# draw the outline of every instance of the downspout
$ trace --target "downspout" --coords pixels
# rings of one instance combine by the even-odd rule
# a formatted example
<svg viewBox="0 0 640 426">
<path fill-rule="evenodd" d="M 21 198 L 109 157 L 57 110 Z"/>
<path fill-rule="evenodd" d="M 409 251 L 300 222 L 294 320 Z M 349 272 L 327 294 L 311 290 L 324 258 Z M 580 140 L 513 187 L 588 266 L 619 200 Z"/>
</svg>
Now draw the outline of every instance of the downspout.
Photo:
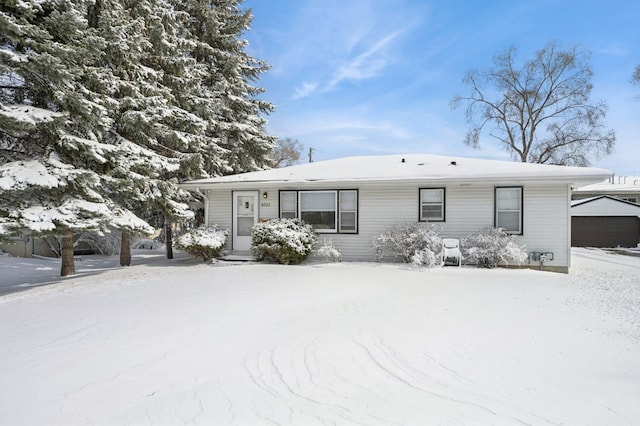
<svg viewBox="0 0 640 426">
<path fill-rule="evenodd" d="M 207 196 L 202 192 L 201 191 L 199 187 L 196 187 L 195 192 L 201 196 L 204 200 L 204 224 L 205 226 L 209 226 L 209 200 Z"/>
<path fill-rule="evenodd" d="M 569 184 L 567 189 L 568 193 L 567 212 L 567 236 L 568 240 L 567 255 L 567 273 L 569 273 L 571 267 L 572 241 L 572 212 L 571 208 L 572 190 L 572 184 Z"/>
</svg>

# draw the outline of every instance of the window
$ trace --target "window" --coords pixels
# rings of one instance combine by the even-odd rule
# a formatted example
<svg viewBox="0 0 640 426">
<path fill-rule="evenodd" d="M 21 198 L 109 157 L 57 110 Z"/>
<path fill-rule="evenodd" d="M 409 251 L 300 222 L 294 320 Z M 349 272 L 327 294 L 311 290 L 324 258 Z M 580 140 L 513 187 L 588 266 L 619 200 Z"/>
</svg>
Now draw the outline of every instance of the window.
<svg viewBox="0 0 640 426">
<path fill-rule="evenodd" d="M 280 191 L 280 218 L 298 218 L 313 226 L 317 233 L 358 233 L 358 190 L 320 190 L 318 191 Z"/>
<path fill-rule="evenodd" d="M 522 224 L 522 187 L 497 187 L 495 190 L 495 227 L 504 229 L 506 233 L 517 234 L 522 234 L 523 229 Z"/>
<path fill-rule="evenodd" d="M 337 202 L 336 191 L 301 191 L 299 194 L 299 205 L 300 219 L 307 223 L 312 225 L 317 232 L 336 232 L 337 228 Z"/>
<path fill-rule="evenodd" d="M 419 221 L 445 221 L 445 188 L 430 188 L 428 189 L 420 189 L 420 206 Z"/>
<path fill-rule="evenodd" d="M 280 191 L 280 218 L 297 218 L 297 191 Z"/>
<path fill-rule="evenodd" d="M 621 197 L 621 200 L 630 202 L 635 203 L 639 202 L 638 201 L 637 197 Z"/>
<path fill-rule="evenodd" d="M 339 193 L 339 231 L 342 233 L 357 233 L 357 190 L 341 190 Z"/>
</svg>

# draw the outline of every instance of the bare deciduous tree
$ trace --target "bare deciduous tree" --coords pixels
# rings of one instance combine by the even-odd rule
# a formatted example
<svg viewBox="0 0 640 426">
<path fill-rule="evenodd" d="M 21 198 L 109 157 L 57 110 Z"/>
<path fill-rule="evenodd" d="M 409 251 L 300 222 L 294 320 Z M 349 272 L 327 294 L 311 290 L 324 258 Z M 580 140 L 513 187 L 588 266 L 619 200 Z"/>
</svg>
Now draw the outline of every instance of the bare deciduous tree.
<svg viewBox="0 0 640 426">
<path fill-rule="evenodd" d="M 472 125 L 465 138 L 465 144 L 477 148 L 480 144 L 480 136 L 484 129 L 506 150 L 511 153 L 514 159 L 524 162 L 584 166 L 590 163 L 589 158 L 596 158 L 612 153 L 615 140 L 615 133 L 602 124 L 608 106 L 603 102 L 588 103 L 592 87 L 591 80 L 593 73 L 588 61 L 589 54 L 575 49 L 561 50 L 554 41 L 537 52 L 532 60 L 528 61 L 519 69 L 516 65 L 516 48 L 512 47 L 494 58 L 494 67 L 486 72 L 469 71 L 463 80 L 471 89 L 471 94 L 465 97 L 457 96 L 451 101 L 454 109 L 465 103 L 467 120 Z"/>
<path fill-rule="evenodd" d="M 638 65 L 635 70 L 633 75 L 632 76 L 632 82 L 636 84 L 640 84 L 640 65 Z"/>
<path fill-rule="evenodd" d="M 289 166 L 292 165 L 299 160 L 303 147 L 301 143 L 296 139 L 287 138 L 279 139 L 273 149 L 270 155 L 272 162 L 272 167 L 276 168 Z"/>
</svg>

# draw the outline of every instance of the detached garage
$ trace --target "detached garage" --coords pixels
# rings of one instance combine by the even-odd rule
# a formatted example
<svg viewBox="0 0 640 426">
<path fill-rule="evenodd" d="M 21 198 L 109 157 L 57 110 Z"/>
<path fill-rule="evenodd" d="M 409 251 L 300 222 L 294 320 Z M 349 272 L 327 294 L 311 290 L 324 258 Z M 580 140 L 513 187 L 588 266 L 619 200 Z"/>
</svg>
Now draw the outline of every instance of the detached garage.
<svg viewBox="0 0 640 426">
<path fill-rule="evenodd" d="M 640 204 L 633 203 L 609 196 L 600 196 L 592 198 L 573 201 L 571 211 L 572 221 L 571 242 L 573 247 L 636 247 L 640 241 Z"/>
</svg>

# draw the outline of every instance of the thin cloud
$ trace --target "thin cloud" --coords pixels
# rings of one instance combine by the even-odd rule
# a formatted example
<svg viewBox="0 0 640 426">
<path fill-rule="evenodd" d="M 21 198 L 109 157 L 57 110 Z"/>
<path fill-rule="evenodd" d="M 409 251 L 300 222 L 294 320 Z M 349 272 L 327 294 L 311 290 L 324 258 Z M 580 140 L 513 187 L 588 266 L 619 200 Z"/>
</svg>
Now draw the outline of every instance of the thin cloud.
<svg viewBox="0 0 640 426">
<path fill-rule="evenodd" d="M 391 61 L 386 53 L 389 47 L 392 43 L 399 35 L 402 31 L 396 31 L 387 35 L 379 40 L 365 52 L 357 55 L 353 58 L 340 65 L 334 73 L 331 79 L 322 89 L 323 93 L 331 90 L 340 84 L 345 81 L 358 81 L 373 78 L 379 75 L 381 70 L 387 66 Z M 302 85 L 295 87 L 292 99 L 297 100 L 311 95 L 318 92 L 320 85 L 316 82 L 304 82 Z"/>
<path fill-rule="evenodd" d="M 297 87 L 296 86 L 294 95 L 292 97 L 293 100 L 295 100 L 303 98 L 315 92 L 318 87 L 318 83 L 312 83 L 304 82 L 301 87 Z"/>
<path fill-rule="evenodd" d="M 325 86 L 325 92 L 332 89 L 344 81 L 354 81 L 372 78 L 378 75 L 380 70 L 388 65 L 391 62 L 385 53 L 387 48 L 400 33 L 400 31 L 396 31 L 386 36 L 378 41 L 368 50 L 343 64 L 338 68 L 330 82 Z"/>
</svg>

